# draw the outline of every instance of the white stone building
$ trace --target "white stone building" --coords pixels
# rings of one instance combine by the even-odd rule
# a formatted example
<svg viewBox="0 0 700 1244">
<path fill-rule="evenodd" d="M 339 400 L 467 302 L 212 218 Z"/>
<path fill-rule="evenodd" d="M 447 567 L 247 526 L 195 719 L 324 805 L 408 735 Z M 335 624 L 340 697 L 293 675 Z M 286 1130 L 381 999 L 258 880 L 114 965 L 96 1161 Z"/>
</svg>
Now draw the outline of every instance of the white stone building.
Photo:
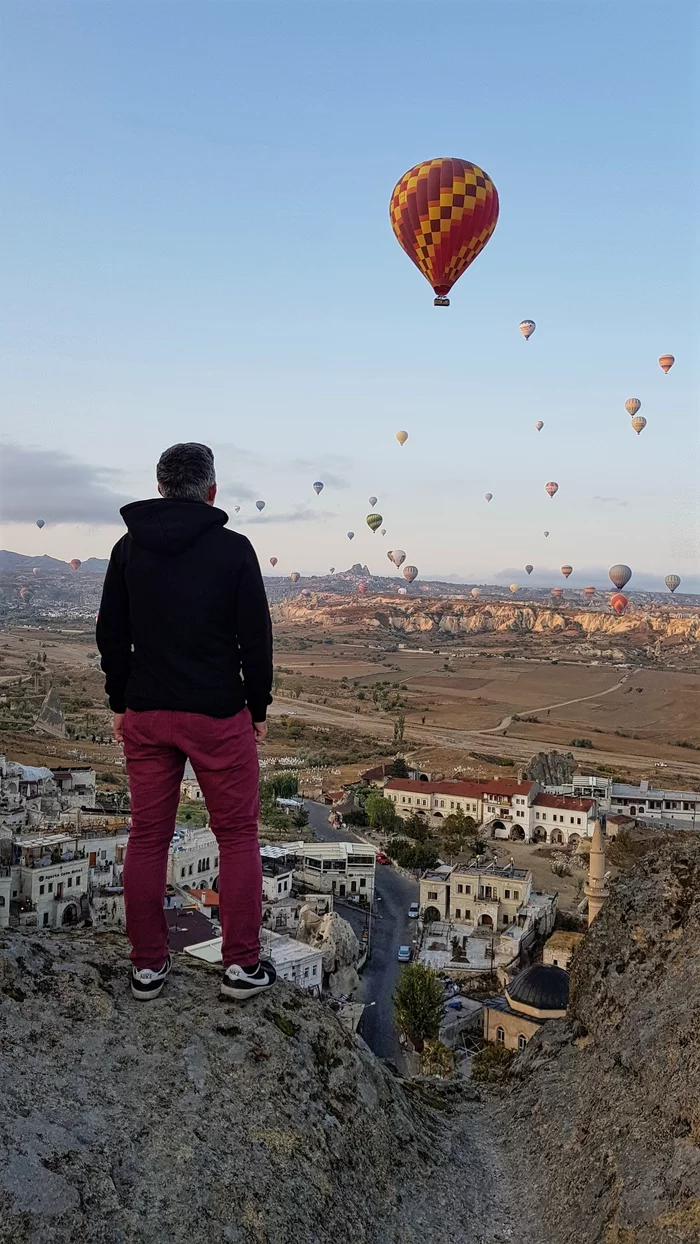
<svg viewBox="0 0 700 1244">
<path fill-rule="evenodd" d="M 169 884 L 186 889 L 200 888 L 217 889 L 219 872 L 219 848 L 213 832 L 206 828 L 186 828 L 178 826 L 173 837 L 170 848 L 168 862 L 167 880 Z"/>
<path fill-rule="evenodd" d="M 279 977 L 307 991 L 314 992 L 320 995 L 323 981 L 323 968 L 321 951 L 287 936 L 263 929 L 261 933 L 261 952 L 263 957 L 271 959 Z M 222 963 L 222 938 L 216 938 L 209 941 L 184 947 L 186 953 L 194 957 L 213 964 Z"/>
<path fill-rule="evenodd" d="M 296 860 L 294 875 L 298 881 L 321 893 L 329 893 L 339 898 L 356 898 L 371 904 L 374 899 L 376 860 L 377 848 L 363 843 L 347 842 L 301 842 L 296 845 Z"/>
<path fill-rule="evenodd" d="M 613 782 L 607 778 L 577 773 L 570 784 L 557 788 L 555 792 L 580 797 L 590 797 L 596 799 L 600 813 L 627 815 L 642 823 L 655 824 L 687 830 L 700 829 L 700 793 L 692 790 L 667 789 L 653 786 L 648 780 L 643 780 L 637 785 Z"/>
</svg>

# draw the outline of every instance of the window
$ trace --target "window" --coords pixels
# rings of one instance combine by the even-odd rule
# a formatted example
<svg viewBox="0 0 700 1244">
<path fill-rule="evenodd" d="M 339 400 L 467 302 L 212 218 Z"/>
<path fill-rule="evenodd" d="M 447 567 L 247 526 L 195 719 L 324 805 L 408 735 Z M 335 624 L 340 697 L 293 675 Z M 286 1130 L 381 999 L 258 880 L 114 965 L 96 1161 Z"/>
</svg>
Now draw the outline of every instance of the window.
<svg viewBox="0 0 700 1244">
<path fill-rule="evenodd" d="M 527 1039 L 524 1034 L 518 1034 L 518 1050 L 521 1051 L 524 1049 L 527 1043 Z"/>
<path fill-rule="evenodd" d="M 558 961 L 557 959 L 553 959 L 552 962 L 553 966 L 559 966 Z"/>
<path fill-rule="evenodd" d="M 283 888 L 285 892 L 288 890 L 288 879 L 285 879 Z"/>
<path fill-rule="evenodd" d="M 219 858 L 217 854 L 214 859 L 214 868 L 218 868 L 219 864 Z"/>
<path fill-rule="evenodd" d="M 504 898 L 506 899 L 510 899 L 511 895 L 510 893 L 510 889 L 505 888 L 504 893 Z"/>
<path fill-rule="evenodd" d="M 542 814 L 542 818 L 543 820 L 547 819 L 547 813 L 543 811 Z"/>
<path fill-rule="evenodd" d="M 466 920 L 471 920 L 471 910 L 469 909 L 465 909 L 465 911 L 464 916 Z"/>
<path fill-rule="evenodd" d="M 570 824 L 574 825 L 574 817 L 572 816 L 570 816 Z"/>
<path fill-rule="evenodd" d="M 460 895 L 464 892 L 463 885 L 458 883 L 457 887 L 457 891 Z"/>
<path fill-rule="evenodd" d="M 514 889 L 513 893 L 513 897 L 515 900 L 519 900 L 519 891 Z"/>
<path fill-rule="evenodd" d="M 360 888 L 366 888 L 366 880 L 365 878 L 361 878 L 359 884 L 360 884 Z"/>
<path fill-rule="evenodd" d="M 315 963 L 312 967 L 312 976 L 316 976 L 317 974 L 317 966 Z"/>
<path fill-rule="evenodd" d="M 47 927 L 49 923 L 49 914 L 50 913 L 46 912 L 43 915 L 43 927 Z"/>
<path fill-rule="evenodd" d="M 581 819 L 582 818 L 578 817 L 576 819 L 576 824 L 580 826 L 581 824 Z"/>
<path fill-rule="evenodd" d="M 180 874 L 181 878 L 182 878 L 186 876 L 186 868 L 182 867 L 184 868 L 181 868 L 181 872 Z"/>
<path fill-rule="evenodd" d="M 455 912 L 455 918 L 461 918 L 461 909 L 456 907 Z"/>
<path fill-rule="evenodd" d="M 51 893 L 53 892 L 53 882 L 49 882 L 48 885 L 48 892 Z"/>
<path fill-rule="evenodd" d="M 304 978 L 308 978 L 309 976 L 309 968 L 305 966 L 304 971 Z"/>
<path fill-rule="evenodd" d="M 505 926 L 506 925 L 508 924 L 508 918 L 507 914 L 504 913 L 502 917 L 502 922 Z"/>
<path fill-rule="evenodd" d="M 39 895 L 43 895 L 45 891 L 45 887 L 44 885 L 40 885 L 39 890 Z M 4 905 L 4 898 L 2 901 Z"/>
<path fill-rule="evenodd" d="M 68 877 L 66 884 L 68 888 L 72 887 L 72 878 Z"/>
<path fill-rule="evenodd" d="M 496 1030 L 496 1042 L 499 1044 L 504 1044 L 505 1034 L 503 1028 L 499 1026 Z"/>
<path fill-rule="evenodd" d="M 454 809 L 454 801 L 451 801 L 450 804 L 450 808 L 453 809 Z"/>
<path fill-rule="evenodd" d="M 445 802 L 446 801 L 442 800 L 440 802 L 440 807 L 443 808 L 445 807 Z"/>
<path fill-rule="evenodd" d="M 465 884 L 465 893 L 467 894 L 471 894 L 472 890 L 471 889 L 471 885 L 467 884 L 466 886 Z"/>
<path fill-rule="evenodd" d="M 190 864 L 188 870 L 188 875 L 192 877 L 193 871 L 193 864 Z"/>
</svg>

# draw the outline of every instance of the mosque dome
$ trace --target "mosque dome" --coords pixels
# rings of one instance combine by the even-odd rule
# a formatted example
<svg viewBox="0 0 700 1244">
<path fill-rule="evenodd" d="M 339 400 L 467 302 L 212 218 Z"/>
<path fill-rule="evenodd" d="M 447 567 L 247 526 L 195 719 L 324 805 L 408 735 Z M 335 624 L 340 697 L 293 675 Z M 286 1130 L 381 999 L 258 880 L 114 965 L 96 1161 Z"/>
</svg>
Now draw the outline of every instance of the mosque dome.
<svg viewBox="0 0 700 1244">
<path fill-rule="evenodd" d="M 553 965 L 534 964 L 518 974 L 506 989 L 506 997 L 513 1010 L 525 1010 L 539 1014 L 550 1012 L 561 1014 L 566 1011 L 569 999 L 569 974 L 561 968 Z"/>
</svg>

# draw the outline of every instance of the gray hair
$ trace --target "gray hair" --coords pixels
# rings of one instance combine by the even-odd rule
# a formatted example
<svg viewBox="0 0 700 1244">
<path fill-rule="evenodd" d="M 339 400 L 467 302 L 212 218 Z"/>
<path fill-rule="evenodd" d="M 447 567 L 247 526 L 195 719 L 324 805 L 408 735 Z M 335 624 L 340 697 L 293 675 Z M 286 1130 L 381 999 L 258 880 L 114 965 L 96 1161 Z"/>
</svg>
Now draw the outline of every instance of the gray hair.
<svg viewBox="0 0 700 1244">
<path fill-rule="evenodd" d="M 206 501 L 209 490 L 216 482 L 213 453 L 208 446 L 195 442 L 174 444 L 163 452 L 156 466 L 156 477 L 162 496 L 168 499 L 174 499 Z"/>
</svg>

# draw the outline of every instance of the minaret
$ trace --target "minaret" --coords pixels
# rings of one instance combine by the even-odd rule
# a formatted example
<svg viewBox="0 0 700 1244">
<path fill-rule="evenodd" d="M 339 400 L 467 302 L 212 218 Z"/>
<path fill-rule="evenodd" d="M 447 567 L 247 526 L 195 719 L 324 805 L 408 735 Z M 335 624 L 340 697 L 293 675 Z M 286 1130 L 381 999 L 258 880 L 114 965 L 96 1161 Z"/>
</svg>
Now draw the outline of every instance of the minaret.
<svg viewBox="0 0 700 1244">
<path fill-rule="evenodd" d="M 605 878 L 606 870 L 605 849 L 600 821 L 596 819 L 590 848 L 588 880 L 584 890 L 588 900 L 588 925 L 590 926 L 600 911 L 609 893 Z"/>
</svg>

